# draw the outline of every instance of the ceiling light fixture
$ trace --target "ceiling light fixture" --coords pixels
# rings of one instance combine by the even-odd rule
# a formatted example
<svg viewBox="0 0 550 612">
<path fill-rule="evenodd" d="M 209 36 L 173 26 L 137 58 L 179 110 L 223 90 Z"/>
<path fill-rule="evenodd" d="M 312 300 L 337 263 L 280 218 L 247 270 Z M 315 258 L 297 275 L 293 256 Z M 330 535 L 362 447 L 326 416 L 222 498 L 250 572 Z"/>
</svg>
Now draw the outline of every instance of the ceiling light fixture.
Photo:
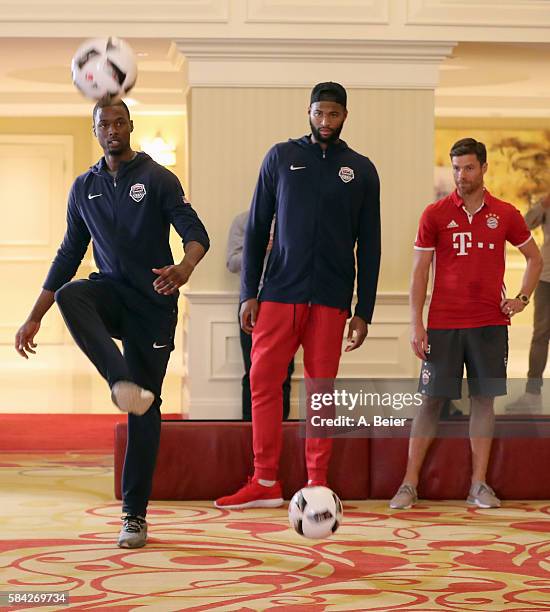
<svg viewBox="0 0 550 612">
<path fill-rule="evenodd" d="M 168 167 L 176 165 L 176 149 L 175 145 L 164 140 L 159 131 L 152 140 L 144 140 L 140 142 L 141 150 L 150 155 L 156 162 L 164 166 Z"/>
</svg>

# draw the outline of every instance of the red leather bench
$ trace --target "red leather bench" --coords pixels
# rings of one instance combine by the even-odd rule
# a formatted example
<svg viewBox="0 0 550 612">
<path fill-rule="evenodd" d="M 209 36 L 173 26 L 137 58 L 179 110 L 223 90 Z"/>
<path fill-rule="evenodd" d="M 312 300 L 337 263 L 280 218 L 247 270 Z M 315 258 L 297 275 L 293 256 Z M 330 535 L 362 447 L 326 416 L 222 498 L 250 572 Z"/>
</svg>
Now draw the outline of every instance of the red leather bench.
<svg viewBox="0 0 550 612">
<path fill-rule="evenodd" d="M 153 485 L 152 499 L 189 500 L 209 500 L 234 492 L 253 472 L 252 458 L 251 423 L 236 421 L 163 421 L 159 454 Z M 372 438 L 338 438 L 334 440 L 334 448 L 329 473 L 329 484 L 342 499 L 390 499 L 403 478 L 407 457 L 408 433 L 402 430 L 400 437 Z M 550 480 L 546 474 L 550 461 L 550 423 L 532 424 L 520 432 L 517 423 L 505 422 L 498 425 L 499 431 L 493 445 L 488 480 L 502 499 L 550 499 Z M 471 460 L 466 422 L 445 422 L 441 424 L 442 437 L 437 439 L 428 452 L 419 485 L 419 496 L 426 499 L 463 499 L 467 496 L 471 469 Z M 284 422 L 280 474 L 285 498 L 290 498 L 293 493 L 305 485 L 307 478 L 304 455 L 304 442 L 298 422 Z M 126 444 L 127 428 L 124 422 L 115 427 L 115 495 L 121 497 L 120 481 Z"/>
</svg>

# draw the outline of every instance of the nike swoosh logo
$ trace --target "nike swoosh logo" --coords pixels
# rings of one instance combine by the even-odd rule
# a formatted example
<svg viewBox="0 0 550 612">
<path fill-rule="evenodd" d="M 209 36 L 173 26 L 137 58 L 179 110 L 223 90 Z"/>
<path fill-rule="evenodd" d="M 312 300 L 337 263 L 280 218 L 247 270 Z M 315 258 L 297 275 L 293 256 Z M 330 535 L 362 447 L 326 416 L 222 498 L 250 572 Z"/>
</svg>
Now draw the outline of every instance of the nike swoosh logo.
<svg viewBox="0 0 550 612">
<path fill-rule="evenodd" d="M 155 342 L 153 344 L 153 348 L 155 349 L 159 349 L 164 348 L 168 346 L 167 344 L 161 345 L 160 345 Z"/>
<path fill-rule="evenodd" d="M 88 194 L 88 199 L 90 200 L 99 197 L 103 195 L 102 193 L 98 194 Z"/>
<path fill-rule="evenodd" d="M 290 168 L 291 171 L 304 169 L 307 167 L 305 166 L 297 166 L 291 165 Z"/>
</svg>

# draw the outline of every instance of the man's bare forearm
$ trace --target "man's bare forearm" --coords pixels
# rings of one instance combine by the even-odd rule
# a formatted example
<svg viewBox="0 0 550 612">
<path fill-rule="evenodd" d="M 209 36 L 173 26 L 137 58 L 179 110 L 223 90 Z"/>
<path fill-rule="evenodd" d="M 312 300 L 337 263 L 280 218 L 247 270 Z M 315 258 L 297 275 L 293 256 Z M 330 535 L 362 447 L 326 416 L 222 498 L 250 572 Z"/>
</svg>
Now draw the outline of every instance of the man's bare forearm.
<svg viewBox="0 0 550 612">
<path fill-rule="evenodd" d="M 411 324 L 423 323 L 423 311 L 427 293 L 427 288 L 429 276 L 429 271 L 415 270 L 413 274 L 410 290 L 410 302 Z"/>
<path fill-rule="evenodd" d="M 180 264 L 181 265 L 189 265 L 194 269 L 196 266 L 204 256 L 206 252 L 206 250 L 203 245 L 198 242 L 194 241 L 190 241 L 184 246 L 185 255 Z"/>
<path fill-rule="evenodd" d="M 528 257 L 525 271 L 522 279 L 522 283 L 520 293 L 530 296 L 534 291 L 537 285 L 543 266 L 542 258 L 540 256 L 536 257 Z"/>
<path fill-rule="evenodd" d="M 27 320 L 36 322 L 40 322 L 44 316 L 51 307 L 55 301 L 54 296 L 54 292 L 44 289 L 40 293 L 29 315 Z"/>
</svg>

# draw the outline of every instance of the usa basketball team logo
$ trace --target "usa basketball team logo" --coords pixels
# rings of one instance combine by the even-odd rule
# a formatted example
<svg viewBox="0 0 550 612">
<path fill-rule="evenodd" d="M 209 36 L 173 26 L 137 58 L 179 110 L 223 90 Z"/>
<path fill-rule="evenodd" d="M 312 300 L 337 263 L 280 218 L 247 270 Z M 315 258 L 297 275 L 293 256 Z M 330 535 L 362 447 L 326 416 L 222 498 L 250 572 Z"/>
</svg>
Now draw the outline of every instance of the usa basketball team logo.
<svg viewBox="0 0 550 612">
<path fill-rule="evenodd" d="M 495 229 L 498 227 L 499 223 L 499 219 L 498 215 L 490 214 L 489 214 L 486 221 L 487 225 L 490 229 Z"/>
<path fill-rule="evenodd" d="M 339 176 L 344 183 L 348 183 L 354 179 L 354 170 L 348 167 L 341 167 L 339 172 Z"/>
<path fill-rule="evenodd" d="M 137 203 L 142 201 L 146 194 L 146 190 L 143 184 L 138 183 L 131 186 L 129 194 L 132 199 Z"/>
</svg>

